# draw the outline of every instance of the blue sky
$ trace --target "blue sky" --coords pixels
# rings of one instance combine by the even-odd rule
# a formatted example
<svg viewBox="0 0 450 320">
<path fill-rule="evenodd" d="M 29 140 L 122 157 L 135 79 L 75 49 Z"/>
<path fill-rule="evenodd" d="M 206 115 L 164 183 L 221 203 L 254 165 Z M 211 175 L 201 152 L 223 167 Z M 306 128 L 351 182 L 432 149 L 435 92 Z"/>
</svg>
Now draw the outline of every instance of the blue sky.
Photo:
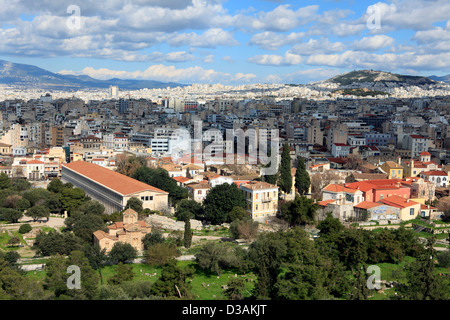
<svg viewBox="0 0 450 320">
<path fill-rule="evenodd" d="M 371 69 L 418 75 L 441 75 L 450 74 L 450 0 L 422 0 L 348 1 L 330 0 L 319 1 L 245 0 L 108 0 L 95 2 L 86 0 L 39 1 L 29 0 L 1 0 L 0 58 L 14 62 L 31 64 L 56 72 L 87 75 L 101 79 L 113 78 L 148 79 L 186 83 L 221 83 L 234 85 L 252 83 L 305 83 L 326 79 L 339 73 L 359 69 Z"/>
</svg>

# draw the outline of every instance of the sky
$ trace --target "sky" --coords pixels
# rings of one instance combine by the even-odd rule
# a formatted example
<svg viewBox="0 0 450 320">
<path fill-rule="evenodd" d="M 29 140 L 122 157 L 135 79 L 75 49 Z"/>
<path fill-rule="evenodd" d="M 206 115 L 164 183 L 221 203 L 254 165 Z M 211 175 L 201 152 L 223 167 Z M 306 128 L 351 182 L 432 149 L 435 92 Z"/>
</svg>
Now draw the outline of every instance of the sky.
<svg viewBox="0 0 450 320">
<path fill-rule="evenodd" d="M 0 59 L 34 65 L 51 71 L 65 74 L 86 75 L 99 79 L 121 78 L 126 79 L 145 79 L 189 84 L 194 83 L 219 83 L 230 85 L 257 83 L 307 83 L 327 79 L 338 74 L 354 70 L 369 69 L 405 74 L 430 76 L 450 74 L 450 0 L 401 0 L 383 1 L 333 0 L 311 1 L 255 0 L 105 0 L 101 1 L 81 0 L 0 0 Z"/>
</svg>

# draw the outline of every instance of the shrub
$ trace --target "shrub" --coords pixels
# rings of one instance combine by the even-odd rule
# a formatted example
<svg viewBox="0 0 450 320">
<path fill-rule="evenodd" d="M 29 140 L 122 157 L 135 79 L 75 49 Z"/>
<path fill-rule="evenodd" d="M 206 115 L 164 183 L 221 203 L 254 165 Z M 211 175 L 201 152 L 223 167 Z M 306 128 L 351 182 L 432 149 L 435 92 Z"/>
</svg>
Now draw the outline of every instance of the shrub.
<svg viewBox="0 0 450 320">
<path fill-rule="evenodd" d="M 447 250 L 440 253 L 438 253 L 437 258 L 438 262 L 440 267 L 442 267 L 446 268 L 450 266 L 450 251 Z"/>
<path fill-rule="evenodd" d="M 19 233 L 24 234 L 25 234 L 31 231 L 32 229 L 31 225 L 29 224 L 22 224 L 19 229 Z"/>
</svg>

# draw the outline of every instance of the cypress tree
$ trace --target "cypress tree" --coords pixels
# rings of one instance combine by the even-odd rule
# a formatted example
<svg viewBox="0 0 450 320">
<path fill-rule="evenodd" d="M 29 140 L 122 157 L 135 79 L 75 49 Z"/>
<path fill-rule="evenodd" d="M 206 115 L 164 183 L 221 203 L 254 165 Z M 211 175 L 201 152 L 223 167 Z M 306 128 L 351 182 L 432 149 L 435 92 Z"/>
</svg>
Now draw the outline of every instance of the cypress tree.
<svg viewBox="0 0 450 320">
<path fill-rule="evenodd" d="M 311 184 L 309 175 L 307 171 L 306 172 L 306 168 L 303 157 L 302 159 L 301 157 L 298 162 L 295 178 L 295 187 L 300 195 L 306 195 L 308 192 Z"/>
<path fill-rule="evenodd" d="M 288 193 L 291 191 L 292 187 L 291 165 L 291 163 L 290 148 L 288 144 L 289 143 L 285 143 L 283 147 L 282 156 L 281 155 L 280 173 L 279 186 L 283 192 Z"/>
</svg>

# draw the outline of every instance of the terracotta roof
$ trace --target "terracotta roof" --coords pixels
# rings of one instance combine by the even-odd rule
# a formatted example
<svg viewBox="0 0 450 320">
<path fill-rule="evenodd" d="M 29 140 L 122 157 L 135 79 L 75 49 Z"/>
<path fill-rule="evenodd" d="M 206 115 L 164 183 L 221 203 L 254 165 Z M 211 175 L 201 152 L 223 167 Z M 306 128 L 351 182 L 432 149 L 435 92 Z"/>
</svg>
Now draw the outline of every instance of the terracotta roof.
<svg viewBox="0 0 450 320">
<path fill-rule="evenodd" d="M 317 203 L 321 206 L 325 206 L 325 207 L 329 204 L 335 202 L 335 200 L 331 199 L 329 200 L 320 201 Z"/>
<path fill-rule="evenodd" d="M 380 202 L 396 207 L 400 208 L 404 208 L 416 205 L 420 203 L 412 201 L 408 199 L 395 195 L 392 196 L 381 200 L 380 201 Z"/>
<path fill-rule="evenodd" d="M 37 160 L 30 160 L 32 161 L 27 161 L 27 164 L 44 164 L 44 162 Z"/>
<path fill-rule="evenodd" d="M 337 184 L 328 184 L 323 190 L 331 192 L 343 192 L 354 193 L 358 191 L 357 189 L 347 188 L 343 185 Z"/>
<path fill-rule="evenodd" d="M 244 187 L 244 188 L 253 190 L 260 189 L 274 189 L 274 188 L 278 189 L 279 188 L 275 185 L 270 184 L 265 182 L 257 181 L 253 181 L 249 183 L 241 186 Z"/>
<path fill-rule="evenodd" d="M 120 194 L 125 195 L 133 194 L 138 192 L 147 191 L 151 191 L 165 194 L 169 194 L 162 190 L 119 173 L 95 164 L 82 161 L 76 161 L 64 165 L 63 167 L 67 168 L 96 182 L 103 185 L 108 188 L 111 189 Z"/>
<path fill-rule="evenodd" d="M 426 138 L 420 135 L 410 135 L 411 138 L 416 139 L 426 139 Z"/>
<path fill-rule="evenodd" d="M 355 208 L 368 209 L 382 205 L 383 204 L 373 202 L 365 201 L 362 202 L 354 206 Z"/>
<path fill-rule="evenodd" d="M 99 240 L 106 238 L 111 239 L 109 240 L 114 240 L 116 239 L 112 236 L 101 230 L 100 230 L 93 232 L 94 237 L 98 239 Z"/>
<path fill-rule="evenodd" d="M 427 209 L 431 209 L 429 210 L 434 209 L 432 210 L 436 209 L 437 209 L 437 208 L 423 204 L 421 204 L 421 210 Z"/>
<path fill-rule="evenodd" d="M 123 222 L 115 222 L 115 223 L 109 226 L 108 225 L 108 229 L 116 230 L 117 229 L 122 229 L 123 227 Z"/>
<path fill-rule="evenodd" d="M 435 171 L 431 171 L 423 172 L 419 173 L 422 175 L 433 176 L 447 176 L 447 175 L 444 171 L 440 171 L 436 170 Z"/>
<path fill-rule="evenodd" d="M 418 155 L 423 156 L 430 156 L 432 155 L 428 152 L 424 151 L 425 152 L 422 152 Z"/>
<path fill-rule="evenodd" d="M 194 184 L 190 184 L 186 187 L 190 188 L 195 189 L 209 189 L 211 188 L 209 184 L 205 183 L 192 183 Z"/>
<path fill-rule="evenodd" d="M 175 180 L 175 181 L 183 183 L 188 181 L 193 180 L 185 177 L 179 176 L 171 178 Z"/>
</svg>

